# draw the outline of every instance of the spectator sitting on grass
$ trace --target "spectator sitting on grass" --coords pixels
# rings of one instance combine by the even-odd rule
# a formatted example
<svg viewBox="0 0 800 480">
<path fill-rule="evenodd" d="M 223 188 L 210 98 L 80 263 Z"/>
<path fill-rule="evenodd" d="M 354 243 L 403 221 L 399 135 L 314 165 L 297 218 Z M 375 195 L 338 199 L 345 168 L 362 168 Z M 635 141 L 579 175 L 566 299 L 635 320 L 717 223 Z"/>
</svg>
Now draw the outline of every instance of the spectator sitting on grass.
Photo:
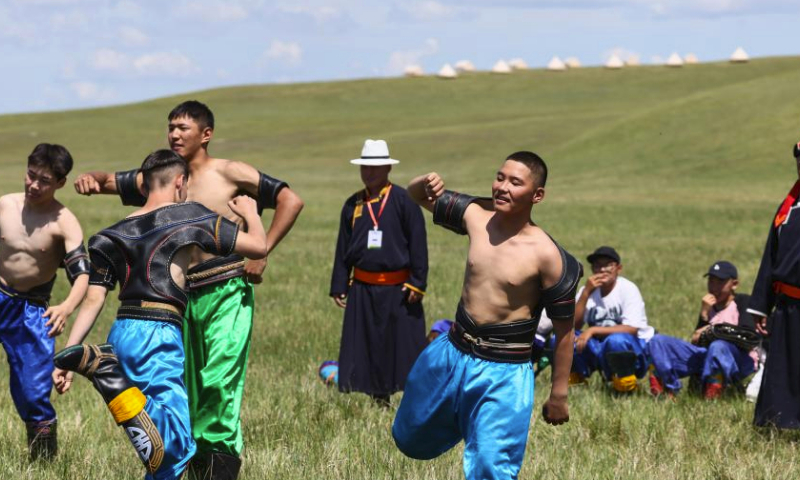
<svg viewBox="0 0 800 480">
<path fill-rule="evenodd" d="M 583 383 L 594 370 L 601 370 L 606 381 L 611 381 L 614 389 L 619 392 L 632 392 L 636 387 L 637 378 L 643 378 L 647 371 L 648 363 L 645 353 L 645 346 L 654 333 L 647 320 L 644 301 L 638 288 L 634 283 L 619 275 L 622 270 L 621 258 L 613 247 L 601 246 L 587 257 L 593 272 L 577 295 L 574 318 L 576 331 L 575 350 L 569 384 Z"/>
<path fill-rule="evenodd" d="M 699 345 L 703 333 L 714 325 L 725 323 L 733 325 L 754 326 L 751 315 L 745 311 L 749 301 L 749 295 L 737 295 L 735 292 L 739 285 L 737 268 L 728 261 L 719 261 L 710 266 L 707 275 L 707 293 L 701 300 L 701 308 L 697 324 L 690 343 L 677 338 L 658 334 L 653 337 L 648 344 L 647 349 L 653 365 L 650 376 L 650 391 L 655 396 L 665 393 L 673 395 L 679 391 L 682 386 L 680 378 L 692 375 L 699 375 L 702 381 L 704 398 L 711 400 L 719 397 L 725 386 L 742 380 L 754 372 L 759 358 L 755 351 L 746 351 L 725 340 L 714 340 L 706 347 Z"/>
</svg>

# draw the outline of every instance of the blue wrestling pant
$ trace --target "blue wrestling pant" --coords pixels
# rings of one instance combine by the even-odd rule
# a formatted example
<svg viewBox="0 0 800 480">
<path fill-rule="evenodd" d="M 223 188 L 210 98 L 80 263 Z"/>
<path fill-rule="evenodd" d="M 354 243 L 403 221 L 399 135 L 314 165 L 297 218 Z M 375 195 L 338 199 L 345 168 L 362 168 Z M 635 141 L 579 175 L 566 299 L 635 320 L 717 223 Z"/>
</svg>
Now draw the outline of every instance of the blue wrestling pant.
<svg viewBox="0 0 800 480">
<path fill-rule="evenodd" d="M 165 451 L 161 465 L 154 475 L 146 475 L 145 479 L 170 480 L 180 478 L 196 450 L 196 445 L 192 436 L 187 392 L 184 382 L 184 350 L 181 328 L 168 322 L 127 319 L 116 319 L 108 336 L 108 342 L 113 345 L 124 373 L 133 384 L 140 389 L 147 399 L 145 409 L 162 437 Z"/>
<path fill-rule="evenodd" d="M 607 380 L 611 380 L 614 373 L 608 363 L 606 357 L 609 353 L 632 352 L 636 355 L 635 372 L 636 378 L 642 378 L 648 371 L 649 363 L 646 352 L 646 342 L 635 336 L 623 333 L 613 333 L 600 340 L 594 336 L 587 342 L 583 352 L 574 351 L 572 370 L 587 378 L 595 371 L 601 371 Z M 576 329 L 575 337 L 579 337 L 580 331 Z M 554 345 L 554 337 L 550 345 Z"/>
<path fill-rule="evenodd" d="M 699 347 L 683 340 L 663 335 L 657 334 L 650 341 L 647 348 L 657 374 L 667 389 L 675 392 L 681 389 L 682 385 L 680 378 L 692 375 L 701 375 L 704 384 L 710 377 L 721 374 L 727 384 L 738 382 L 754 372 L 755 365 L 753 360 L 747 352 L 724 340 L 716 340 L 711 343 L 708 348 Z"/>
<path fill-rule="evenodd" d="M 10 369 L 10 389 L 12 398 L 19 415 L 27 423 L 47 423 L 56 420 L 56 413 L 50 401 L 52 385 L 53 360 L 56 340 L 47 336 L 49 328 L 45 326 L 46 320 L 41 317 L 46 309 L 44 305 L 15 296 L 15 292 L 4 285 L 0 291 L 0 340 L 6 353 Z"/>
<path fill-rule="evenodd" d="M 463 466 L 467 480 L 504 479 L 516 479 L 524 457 L 534 398 L 534 379 L 532 363 L 502 363 L 478 358 L 456 348 L 448 335 L 442 335 L 425 348 L 414 365 L 408 377 L 404 394 L 391 431 L 397 446 L 407 456 L 422 460 L 435 458 L 450 449 L 463 439 L 465 443 Z"/>
</svg>

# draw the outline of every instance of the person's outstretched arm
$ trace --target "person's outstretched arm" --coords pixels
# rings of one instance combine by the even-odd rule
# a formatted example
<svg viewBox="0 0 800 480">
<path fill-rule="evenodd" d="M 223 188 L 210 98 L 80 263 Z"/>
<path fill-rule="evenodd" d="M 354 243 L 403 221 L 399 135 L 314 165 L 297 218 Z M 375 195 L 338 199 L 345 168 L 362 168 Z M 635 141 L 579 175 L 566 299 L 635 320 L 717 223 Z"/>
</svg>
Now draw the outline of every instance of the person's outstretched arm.
<svg viewBox="0 0 800 480">
<path fill-rule="evenodd" d="M 91 330 L 103 307 L 108 291 L 106 287 L 98 285 L 90 285 L 85 298 L 81 305 L 75 321 L 70 331 L 68 339 L 65 348 L 82 343 L 85 338 Z M 73 374 L 71 372 L 57 368 L 54 369 L 52 376 L 55 387 L 59 394 L 65 393 L 71 386 Z"/>
<path fill-rule="evenodd" d="M 407 190 L 413 201 L 432 213 L 433 212 L 435 201 L 445 193 L 445 185 L 443 179 L 436 172 L 432 172 L 415 178 L 408 185 Z"/>
<path fill-rule="evenodd" d="M 97 171 L 93 171 L 81 174 L 75 180 L 74 185 L 76 192 L 82 195 L 103 194 L 117 194 L 117 188 L 115 174 L 111 172 Z"/>
</svg>

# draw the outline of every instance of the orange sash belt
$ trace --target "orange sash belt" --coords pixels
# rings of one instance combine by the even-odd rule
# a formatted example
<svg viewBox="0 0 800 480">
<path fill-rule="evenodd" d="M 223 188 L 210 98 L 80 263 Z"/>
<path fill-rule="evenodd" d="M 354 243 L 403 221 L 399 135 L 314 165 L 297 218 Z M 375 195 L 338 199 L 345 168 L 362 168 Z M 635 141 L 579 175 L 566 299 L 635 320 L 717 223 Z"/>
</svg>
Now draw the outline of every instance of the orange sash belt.
<svg viewBox="0 0 800 480">
<path fill-rule="evenodd" d="M 781 282 L 777 281 L 773 283 L 773 288 L 776 293 L 785 295 L 794 299 L 800 299 L 800 288 Z"/>
<path fill-rule="evenodd" d="M 373 285 L 398 285 L 403 283 L 410 278 L 410 269 L 404 269 L 396 271 L 384 272 L 370 272 L 354 267 L 354 279 L 360 282 Z"/>
</svg>

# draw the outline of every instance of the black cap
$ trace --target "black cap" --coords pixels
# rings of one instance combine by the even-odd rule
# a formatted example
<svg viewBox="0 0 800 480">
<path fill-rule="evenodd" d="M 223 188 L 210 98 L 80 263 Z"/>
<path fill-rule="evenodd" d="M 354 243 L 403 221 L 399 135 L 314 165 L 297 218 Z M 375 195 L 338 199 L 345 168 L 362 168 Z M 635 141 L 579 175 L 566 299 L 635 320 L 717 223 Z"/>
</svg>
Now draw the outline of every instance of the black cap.
<svg viewBox="0 0 800 480">
<path fill-rule="evenodd" d="M 710 266 L 708 272 L 704 275 L 705 277 L 712 276 L 723 280 L 732 279 L 730 278 L 737 279 L 738 277 L 738 272 L 736 268 L 732 263 L 722 260 L 716 262 Z"/>
<path fill-rule="evenodd" d="M 586 258 L 591 264 L 597 259 L 601 257 L 606 257 L 611 259 L 618 263 L 621 263 L 621 259 L 619 255 L 615 250 L 615 249 L 609 246 L 602 246 L 598 248 Z"/>
<path fill-rule="evenodd" d="M 794 156 L 797 160 L 798 157 L 800 157 L 800 142 L 799 142 L 794 146 L 793 150 Z"/>
</svg>

